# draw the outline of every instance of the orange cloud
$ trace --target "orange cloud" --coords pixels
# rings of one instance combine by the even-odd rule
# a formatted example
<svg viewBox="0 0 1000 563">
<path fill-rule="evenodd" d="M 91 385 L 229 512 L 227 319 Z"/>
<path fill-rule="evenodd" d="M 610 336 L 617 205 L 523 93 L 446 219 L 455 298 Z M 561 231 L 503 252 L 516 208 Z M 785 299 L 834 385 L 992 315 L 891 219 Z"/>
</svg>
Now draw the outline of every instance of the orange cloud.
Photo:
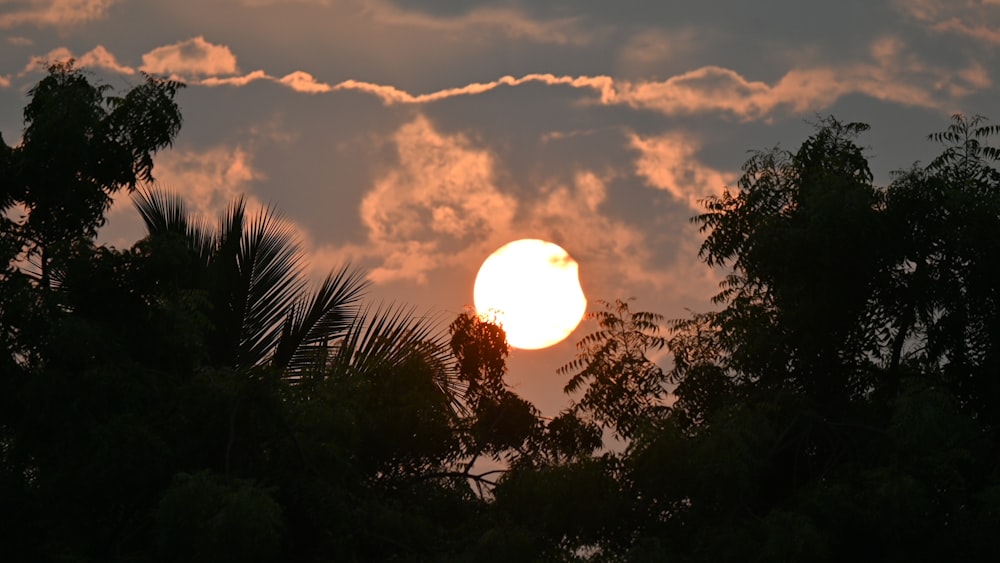
<svg viewBox="0 0 1000 563">
<path fill-rule="evenodd" d="M 16 3 L 0 15 L 0 28 L 9 28 L 23 25 L 63 27 L 79 24 L 104 17 L 110 7 L 119 2 L 119 0 L 27 0 Z"/>
<path fill-rule="evenodd" d="M 708 196 L 721 194 L 725 187 L 734 185 L 738 174 L 718 171 L 701 163 L 696 157 L 701 145 L 695 138 L 679 133 L 670 133 L 661 136 L 643 137 L 633 133 L 629 139 L 631 148 L 639 152 L 639 156 L 635 164 L 638 175 L 644 178 L 648 185 L 668 192 L 678 201 L 685 203 L 692 209 L 699 212 L 703 210 L 700 201 Z"/>
<path fill-rule="evenodd" d="M 390 85 L 348 80 L 334 86 L 332 90 L 354 90 L 372 94 L 387 104 L 424 104 L 459 96 L 481 94 L 503 86 L 517 86 L 528 83 L 539 83 L 555 86 L 560 85 L 597 92 L 599 103 L 606 105 L 625 105 L 669 115 L 685 115 L 703 113 L 726 113 L 743 120 L 763 119 L 782 107 L 798 113 L 819 111 L 828 107 L 845 95 L 860 93 L 879 99 L 921 107 L 939 107 L 942 103 L 934 97 L 934 82 L 943 76 L 948 80 L 961 76 L 957 72 L 911 64 L 898 68 L 897 52 L 883 48 L 874 54 L 882 58 L 877 64 L 865 63 L 835 67 L 802 68 L 790 70 L 775 84 L 749 80 L 733 70 L 715 66 L 706 66 L 661 81 L 641 80 L 616 80 L 608 76 L 559 76 L 551 74 L 531 74 L 520 77 L 505 76 L 491 82 L 477 83 L 415 95 Z"/>
<path fill-rule="evenodd" d="M 134 69 L 119 63 L 114 55 L 101 45 L 98 46 L 81 56 L 77 61 L 77 64 L 82 67 L 100 68 L 122 74 L 130 75 L 135 73 Z"/>
<path fill-rule="evenodd" d="M 72 52 L 67 47 L 61 47 L 50 50 L 46 55 L 40 55 L 32 56 L 27 64 L 19 74 L 19 77 L 31 72 L 40 71 L 44 71 L 47 66 L 53 63 L 64 62 L 75 58 Z"/>
<path fill-rule="evenodd" d="M 960 2 L 952 0 L 895 0 L 894 4 L 899 11 L 928 26 L 930 30 L 941 33 L 948 33 L 962 36 L 994 46 L 1000 45 L 1000 0 L 971 0 Z"/>
<path fill-rule="evenodd" d="M 427 283 L 432 273 L 446 267 L 471 268 L 502 244 L 519 238 L 538 237 L 553 241 L 565 247 L 581 265 L 585 286 L 603 296 L 631 295 L 640 284 L 705 299 L 716 290 L 717 282 L 712 271 L 696 260 L 696 252 L 678 256 L 665 263 L 657 264 L 652 252 L 661 241 L 651 241 L 640 228 L 606 214 L 605 205 L 611 196 L 605 178 L 594 172 L 580 169 L 569 183 L 541 180 L 537 198 L 521 201 L 498 186 L 496 157 L 462 135 L 439 133 L 427 118 L 419 117 L 399 129 L 393 137 L 399 163 L 376 181 L 362 200 L 359 212 L 368 237 L 362 245 L 317 250 L 323 263 L 350 257 L 358 262 L 375 261 L 369 277 L 378 284 L 404 280 Z M 697 248 L 697 229 L 688 229 L 690 241 L 670 242 Z"/>
<path fill-rule="evenodd" d="M 197 84 L 211 87 L 220 86 L 231 86 L 238 87 L 245 86 L 252 82 L 260 80 L 272 80 L 274 79 L 262 70 L 256 70 L 244 75 L 223 77 L 209 77 L 201 79 Z"/>
<path fill-rule="evenodd" d="M 100 44 L 77 58 L 67 47 L 59 47 L 50 51 L 45 55 L 31 57 L 29 61 L 20 74 L 22 76 L 31 72 L 44 70 L 47 66 L 53 63 L 75 60 L 78 67 L 103 69 L 122 74 L 130 75 L 136 73 L 133 68 L 120 64 L 114 55 Z"/>
<path fill-rule="evenodd" d="M 226 75 L 239 73 L 236 57 L 226 45 L 215 45 L 205 40 L 201 35 L 175 44 L 158 47 L 142 56 L 143 64 L 140 69 L 148 73 L 155 74 L 189 76 L 194 75 Z"/>
<path fill-rule="evenodd" d="M 221 145 L 197 150 L 174 149 L 156 154 L 154 173 L 157 185 L 182 195 L 192 211 L 205 219 L 214 219 L 234 198 L 250 192 L 250 183 L 264 178 L 263 174 L 254 167 L 252 154 L 242 147 Z"/>
<path fill-rule="evenodd" d="M 508 237 L 513 239 L 523 232 L 553 241 L 565 247 L 581 265 L 581 278 L 586 290 L 595 293 L 592 297 L 612 298 L 633 296 L 637 286 L 645 286 L 669 293 L 670 297 L 685 302 L 703 302 L 716 292 L 719 280 L 716 272 L 697 260 L 697 250 L 700 240 L 696 227 L 685 225 L 666 237 L 656 231 L 646 232 L 626 221 L 609 216 L 601 208 L 610 196 L 605 179 L 591 171 L 580 170 L 569 184 L 553 183 L 543 186 L 543 198 L 529 206 L 524 224 L 516 224 Z M 678 250 L 667 260 L 653 256 L 654 249 L 666 244 Z"/>
<path fill-rule="evenodd" d="M 353 80 L 346 80 L 334 86 L 332 90 L 356 90 L 374 95 L 388 105 L 395 104 L 422 104 L 458 96 L 482 94 L 502 86 L 517 86 L 528 83 L 536 82 L 548 85 L 565 85 L 575 88 L 595 90 L 601 93 L 601 100 L 607 102 L 615 98 L 614 80 L 607 76 L 597 76 L 593 77 L 583 76 L 574 77 L 534 73 L 517 78 L 508 75 L 487 83 L 473 83 L 460 87 L 441 90 L 427 94 L 415 95 L 391 86 Z"/>
<path fill-rule="evenodd" d="M 454 259 L 455 249 L 488 239 L 497 232 L 506 230 L 513 219 L 517 206 L 515 198 L 501 192 L 495 184 L 493 158 L 487 151 L 475 148 L 463 135 L 445 135 L 437 132 L 425 117 L 420 117 L 398 129 L 394 139 L 400 165 L 378 180 L 361 202 L 360 216 L 366 228 L 373 255 L 382 258 L 382 263 L 371 271 L 371 280 L 384 283 L 395 279 L 411 279 L 424 284 L 429 272 Z"/>
<path fill-rule="evenodd" d="M 519 230 L 553 241 L 567 249 L 581 265 L 581 276 L 586 286 L 599 287 L 607 294 L 621 294 L 628 285 L 636 283 L 657 283 L 659 272 L 652 272 L 650 247 L 644 235 L 636 228 L 622 221 L 610 218 L 602 213 L 601 208 L 608 196 L 605 181 L 592 171 L 578 171 L 570 184 L 551 183 L 542 187 L 543 198 L 531 205 L 526 222 Z"/>
<path fill-rule="evenodd" d="M 332 87 L 327 84 L 319 82 L 309 73 L 301 71 L 295 71 L 277 80 L 280 83 L 285 85 L 298 92 L 307 93 L 323 93 L 331 91 Z"/>
<path fill-rule="evenodd" d="M 665 65 L 688 58 L 705 40 L 706 30 L 689 27 L 673 31 L 657 30 L 653 29 L 640 32 L 628 39 L 618 54 L 618 69 L 627 76 L 661 76 Z"/>
<path fill-rule="evenodd" d="M 365 10 L 376 22 L 389 25 L 422 29 L 454 35 L 459 33 L 480 36 L 485 32 L 497 32 L 511 38 L 543 43 L 579 45 L 590 43 L 596 37 L 593 32 L 585 31 L 577 17 L 567 17 L 548 20 L 534 20 L 519 10 L 510 8 L 478 7 L 456 16 L 434 16 L 422 12 L 405 10 L 386 0 L 369 0 L 364 3 Z"/>
</svg>

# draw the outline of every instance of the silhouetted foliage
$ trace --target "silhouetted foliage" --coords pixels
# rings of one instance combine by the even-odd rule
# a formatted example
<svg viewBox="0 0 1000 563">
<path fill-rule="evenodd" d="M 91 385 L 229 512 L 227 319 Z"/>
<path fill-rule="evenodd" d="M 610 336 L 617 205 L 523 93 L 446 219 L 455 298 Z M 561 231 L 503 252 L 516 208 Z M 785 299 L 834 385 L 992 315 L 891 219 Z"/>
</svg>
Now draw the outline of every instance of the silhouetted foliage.
<svg viewBox="0 0 1000 563">
<path fill-rule="evenodd" d="M 19 231 L 31 255 L 38 258 L 40 281 L 43 287 L 50 284 L 52 262 L 71 252 L 74 245 L 93 237 L 111 203 L 111 197 L 122 188 L 133 190 L 139 181 L 152 181 L 153 153 L 171 145 L 180 128 L 181 118 L 174 96 L 183 84 L 146 75 L 144 83 L 131 89 L 122 96 L 109 95 L 109 86 L 95 84 L 70 62 L 50 65 L 46 78 L 28 92 L 31 99 L 24 111 L 25 128 L 21 143 L 12 148 L 3 147 L 3 195 L 0 200 L 4 210 L 16 202 L 27 212 Z"/>
<path fill-rule="evenodd" d="M 657 418 L 667 392 L 665 376 L 661 368 L 647 357 L 648 352 L 663 348 L 667 340 L 658 334 L 662 315 L 646 312 L 631 312 L 628 303 L 618 299 L 614 304 L 598 300 L 605 310 L 589 314 L 589 318 L 596 320 L 599 330 L 586 336 L 577 343 L 577 358 L 557 370 L 561 374 L 573 373 L 564 390 L 569 394 L 585 389 L 575 408 L 589 414 L 602 425 L 614 428 L 618 435 L 630 439 L 642 425 Z"/>
<path fill-rule="evenodd" d="M 93 244 L 112 193 L 150 179 L 153 154 L 171 143 L 181 119 L 172 98 L 181 85 L 152 78 L 117 99 L 70 65 L 56 66 L 30 94 L 24 143 L 13 148 L 0 143 L 0 207 L 23 206 L 25 220 L 0 219 L 0 468 L 1 536 L 4 561 L 534 561 L 799 561 L 994 560 L 1000 515 L 1000 237 L 1000 152 L 988 143 L 1000 130 L 980 117 L 955 116 L 947 130 L 930 136 L 944 151 L 928 164 L 896 173 L 889 187 L 876 187 L 858 138 L 868 126 L 826 118 L 796 151 L 770 150 L 752 154 L 737 185 L 712 199 L 694 220 L 705 235 L 700 257 L 727 272 L 713 310 L 670 321 L 619 300 L 590 315 L 598 329 L 578 342 L 576 358 L 561 368 L 572 403 L 549 420 L 505 382 L 509 349 L 502 328 L 467 310 L 447 326 L 406 306 L 364 305 L 365 273 L 345 265 L 310 292 L 293 232 L 271 208 L 249 213 L 242 198 L 232 203 L 213 229 L 192 221 L 180 197 L 144 188 L 133 198 L 149 232 L 125 251 Z M 652 355 L 663 349 L 670 356 L 667 370 Z M 35 266 L 20 261 L 26 244 Z"/>
</svg>

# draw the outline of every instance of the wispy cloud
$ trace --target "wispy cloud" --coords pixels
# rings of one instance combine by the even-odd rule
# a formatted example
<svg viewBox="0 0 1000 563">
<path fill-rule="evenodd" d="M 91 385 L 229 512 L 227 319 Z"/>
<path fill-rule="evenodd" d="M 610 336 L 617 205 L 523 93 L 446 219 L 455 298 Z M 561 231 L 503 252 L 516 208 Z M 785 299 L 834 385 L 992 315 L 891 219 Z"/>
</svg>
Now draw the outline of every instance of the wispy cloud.
<svg viewBox="0 0 1000 563">
<path fill-rule="evenodd" d="M 716 288 L 712 273 L 699 264 L 683 265 L 672 262 L 657 265 L 653 255 L 654 246 L 640 227 L 608 214 L 606 206 L 610 196 L 606 177 L 591 170 L 577 170 L 569 181 L 541 178 L 535 195 L 515 197 L 510 186 L 501 186 L 502 164 L 492 152 L 460 134 L 440 133 L 431 121 L 421 116 L 401 127 L 391 139 L 397 153 L 398 164 L 387 171 L 364 196 L 358 211 L 367 233 L 365 243 L 342 249 L 330 256 L 349 257 L 372 264 L 369 277 L 378 284 L 407 280 L 426 284 L 435 272 L 448 267 L 469 267 L 509 240 L 530 237 L 544 238 L 562 245 L 582 264 L 585 282 L 605 295 L 626 295 L 638 285 L 662 288 L 671 283 L 675 292 L 690 283 L 688 290 L 703 298 Z M 673 270 L 684 272 L 684 280 L 669 273 Z"/>
<path fill-rule="evenodd" d="M 176 148 L 156 154 L 154 173 L 157 187 L 180 194 L 194 214 L 204 220 L 213 220 L 235 198 L 251 192 L 251 183 L 266 177 L 255 165 L 252 151 L 242 146 L 218 145 L 200 149 Z M 132 213 L 130 199 L 124 191 L 117 195 L 112 213 Z"/>
<path fill-rule="evenodd" d="M 277 82 L 285 85 L 298 92 L 309 93 L 324 93 L 333 90 L 330 85 L 317 81 L 311 74 L 303 71 L 295 71 L 277 80 Z"/>
<path fill-rule="evenodd" d="M 717 66 L 705 66 L 662 80 L 618 80 L 609 76 L 563 76 L 539 73 L 519 77 L 505 76 L 490 82 L 479 82 L 422 94 L 413 94 L 390 85 L 347 80 L 333 86 L 333 90 L 355 90 L 376 96 L 386 104 L 424 104 L 458 96 L 479 95 L 504 86 L 513 87 L 528 83 L 539 83 L 592 91 L 597 94 L 596 102 L 605 105 L 623 105 L 668 115 L 689 115 L 709 113 L 726 114 L 741 120 L 767 119 L 777 111 L 784 110 L 799 114 L 824 110 L 848 94 L 862 94 L 878 99 L 911 106 L 933 108 L 948 104 L 941 97 L 961 95 L 990 84 L 988 77 L 974 69 L 945 69 L 906 59 L 900 49 L 880 41 L 872 45 L 872 61 L 848 63 L 840 65 L 793 68 L 774 83 L 748 79 L 734 70 Z"/>
<path fill-rule="evenodd" d="M 678 201 L 687 204 L 691 209 L 701 212 L 703 208 L 700 202 L 709 195 L 721 194 L 724 188 L 733 185 L 738 177 L 736 173 L 718 171 L 702 163 L 698 158 L 701 143 L 694 137 L 681 133 L 674 132 L 658 136 L 644 137 L 633 133 L 629 137 L 630 147 L 639 153 L 635 162 L 636 172 L 650 186 L 667 191 Z"/>
<path fill-rule="evenodd" d="M 576 89 L 594 94 L 592 104 L 617 105 L 669 115 L 721 114 L 745 121 L 768 119 L 781 111 L 801 114 L 822 111 L 847 95 L 861 94 L 877 99 L 911 106 L 933 108 L 950 107 L 953 99 L 992 85 L 988 71 L 980 64 L 957 69 L 928 65 L 907 51 L 900 40 L 892 37 L 877 39 L 870 47 L 870 60 L 837 65 L 793 68 L 773 83 L 750 79 L 731 69 L 718 66 L 705 66 L 661 80 L 624 80 L 605 75 L 577 76 L 534 73 L 516 77 L 508 75 L 488 82 L 477 82 L 416 95 L 392 85 L 349 79 L 332 85 L 318 79 L 308 72 L 300 70 L 278 77 L 261 70 L 241 74 L 234 54 L 228 46 L 213 44 L 200 36 L 173 44 L 155 48 L 142 56 L 143 63 L 138 70 L 165 75 L 196 85 L 241 87 L 259 81 L 274 82 L 301 93 L 318 94 L 340 91 L 356 91 L 377 97 L 385 104 L 428 104 L 455 97 L 481 95 L 503 87 L 515 87 L 532 83 Z M 118 62 L 103 46 L 98 47 L 79 58 L 80 64 L 131 75 L 135 70 Z M 38 67 L 40 61 L 73 56 L 66 48 L 59 48 L 42 57 L 33 58 L 31 65 Z"/>
<path fill-rule="evenodd" d="M 476 7 L 457 15 L 434 15 L 414 10 L 406 10 L 387 0 L 367 0 L 364 4 L 365 13 L 378 23 L 387 25 L 422 29 L 441 33 L 481 36 L 485 33 L 498 33 L 512 39 L 526 40 L 538 43 L 548 43 L 564 45 L 580 45 L 589 43 L 601 33 L 586 28 L 578 17 L 566 17 L 551 19 L 536 19 L 516 8 L 492 7 Z"/>
<path fill-rule="evenodd" d="M 565 85 L 576 88 L 602 91 L 602 101 L 608 102 L 615 98 L 614 81 L 610 76 L 577 76 L 558 76 L 551 74 L 529 74 L 518 78 L 508 75 L 493 81 L 484 83 L 473 83 L 459 87 L 446 89 L 424 94 L 414 95 L 393 86 L 353 80 L 346 80 L 334 86 L 332 90 L 356 90 L 374 95 L 387 104 L 424 104 L 458 96 L 482 94 L 503 86 L 517 86 L 533 82 L 551 85 Z"/>
<path fill-rule="evenodd" d="M 621 294 L 627 286 L 637 284 L 659 285 L 660 272 L 652 266 L 652 251 L 649 242 L 640 230 L 623 220 L 606 216 L 602 208 L 609 195 L 605 179 L 592 171 L 578 170 L 570 182 L 550 182 L 542 186 L 542 197 L 529 205 L 524 224 L 519 226 L 519 230 L 558 243 L 569 251 L 581 265 L 581 276 L 587 286 L 600 288 L 604 294 Z"/>
<path fill-rule="evenodd" d="M 935 32 L 959 35 L 993 46 L 1000 46 L 1000 0 L 968 0 L 964 1 L 944 0 L 895 0 L 894 4 L 899 11 L 922 23 Z"/>
<path fill-rule="evenodd" d="M 114 55 L 100 44 L 93 49 L 82 55 L 77 61 L 80 66 L 101 68 L 113 72 L 129 75 L 135 73 L 134 69 L 125 65 L 120 64 Z"/>
<path fill-rule="evenodd" d="M 407 278 L 422 283 L 426 282 L 428 273 L 454 258 L 457 249 L 487 240 L 497 232 L 507 230 L 517 209 L 517 200 L 501 192 L 495 182 L 493 156 L 485 150 L 476 148 L 462 134 L 448 135 L 437 132 L 426 117 L 419 117 L 398 130 L 394 136 L 399 165 L 377 181 L 360 205 L 360 217 L 366 229 L 373 254 L 381 257 L 381 263 L 371 271 L 371 278 L 377 283 Z"/>
<path fill-rule="evenodd" d="M 102 45 L 98 45 L 93 49 L 77 57 L 67 47 L 60 47 L 52 50 L 45 55 L 33 56 L 21 72 L 20 76 L 33 72 L 42 71 L 50 64 L 75 60 L 77 67 L 84 67 L 102 69 L 121 74 L 130 75 L 135 74 L 135 70 L 129 66 L 120 64 L 115 56 Z"/>
<path fill-rule="evenodd" d="M 711 34 L 710 30 L 689 27 L 675 30 L 647 29 L 632 35 L 619 50 L 618 55 L 619 72 L 627 76 L 662 76 L 664 66 L 685 60 L 694 52 L 698 50 L 706 43 L 707 37 Z"/>
<path fill-rule="evenodd" d="M 116 4 L 121 0 L 23 0 L 13 2 L 3 1 L 8 6 L 0 16 L 0 28 L 10 28 L 25 25 L 32 25 L 38 27 L 66 27 L 83 23 L 104 17 L 112 5 Z"/>
<path fill-rule="evenodd" d="M 316 94 L 330 92 L 333 87 L 318 80 L 308 72 L 295 71 L 281 77 L 273 76 L 260 69 L 240 75 L 236 56 L 228 46 L 214 44 L 199 36 L 180 42 L 155 48 L 142 56 L 143 64 L 137 69 L 119 62 L 115 55 L 100 45 L 78 57 L 67 47 L 56 48 L 43 55 L 32 56 L 19 75 L 42 71 L 51 63 L 75 60 L 77 66 L 106 70 L 117 74 L 132 75 L 138 71 L 167 76 L 190 84 L 211 87 L 229 86 L 242 87 L 257 81 L 266 81 L 279 84 L 301 93 Z M 0 87 L 9 87 L 9 79 L 6 84 L 0 81 Z"/>
<path fill-rule="evenodd" d="M 189 76 L 214 76 L 235 74 L 239 72 L 236 57 L 228 46 L 212 44 L 199 36 L 181 42 L 156 48 L 142 56 L 143 63 L 139 70 L 153 74 Z"/>
<path fill-rule="evenodd" d="M 209 77 L 194 80 L 195 84 L 212 87 L 221 86 L 226 86 L 241 87 L 260 80 L 273 80 L 273 78 L 262 70 L 256 70 L 243 75 L 220 77 Z"/>
<path fill-rule="evenodd" d="M 295 71 L 279 78 L 268 74 L 262 70 L 256 70 L 243 75 L 220 77 L 209 77 L 193 80 L 193 84 L 211 87 L 226 86 L 241 87 L 257 81 L 267 81 L 283 85 L 299 93 L 316 94 L 329 92 L 334 88 L 328 84 L 319 81 L 309 73 L 302 71 Z"/>
</svg>

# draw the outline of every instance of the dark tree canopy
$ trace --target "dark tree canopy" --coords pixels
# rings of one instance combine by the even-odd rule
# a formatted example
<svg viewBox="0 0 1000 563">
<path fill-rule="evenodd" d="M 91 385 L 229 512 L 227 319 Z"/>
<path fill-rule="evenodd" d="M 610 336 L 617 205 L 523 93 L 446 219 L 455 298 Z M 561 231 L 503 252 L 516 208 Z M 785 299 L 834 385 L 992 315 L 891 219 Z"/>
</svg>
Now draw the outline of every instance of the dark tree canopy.
<svg viewBox="0 0 1000 563">
<path fill-rule="evenodd" d="M 4 179 L 0 186 L 4 191 L 0 203 L 5 211 L 11 204 L 20 204 L 27 213 L 21 231 L 25 239 L 41 257 L 40 274 L 48 283 L 49 263 L 55 254 L 66 253 L 69 245 L 95 236 L 111 203 L 111 197 L 122 188 L 133 190 L 140 181 L 152 182 L 153 154 L 171 145 L 181 127 L 181 116 L 174 97 L 183 84 L 146 75 L 144 83 L 134 87 L 122 96 L 112 95 L 107 85 L 96 84 L 70 62 L 51 65 L 46 77 L 28 92 L 30 100 L 24 111 L 25 126 L 21 142 L 13 147 L 2 146 L 0 158 Z"/>
<path fill-rule="evenodd" d="M 94 244 L 112 195 L 151 180 L 152 156 L 178 134 L 177 83 L 151 78 L 118 98 L 71 65 L 57 65 L 29 94 L 22 144 L 0 144 L 0 207 L 24 210 L 25 220 L 0 223 L 0 458 L 0 537 L 4 561 L 994 561 L 1000 516 L 1000 178 L 993 139 L 1000 130 L 982 118 L 958 116 L 930 141 L 943 145 L 941 156 L 897 173 L 888 186 L 876 186 L 859 140 L 868 126 L 826 118 L 798 149 L 753 152 L 737 185 L 707 202 L 694 222 L 705 236 L 700 257 L 728 274 L 711 310 L 670 321 L 617 299 L 590 315 L 597 329 L 579 341 L 576 357 L 562 368 L 570 406 L 548 419 L 506 383 L 508 347 L 502 328 L 468 311 L 446 326 L 411 307 L 365 303 L 365 273 L 347 264 L 313 287 L 305 277 L 298 242 L 273 209 L 253 210 L 238 198 L 210 228 L 190 219 L 182 198 L 145 185 L 132 195 L 147 235 L 124 251 Z M 35 268 L 19 260 L 26 246 Z"/>
</svg>

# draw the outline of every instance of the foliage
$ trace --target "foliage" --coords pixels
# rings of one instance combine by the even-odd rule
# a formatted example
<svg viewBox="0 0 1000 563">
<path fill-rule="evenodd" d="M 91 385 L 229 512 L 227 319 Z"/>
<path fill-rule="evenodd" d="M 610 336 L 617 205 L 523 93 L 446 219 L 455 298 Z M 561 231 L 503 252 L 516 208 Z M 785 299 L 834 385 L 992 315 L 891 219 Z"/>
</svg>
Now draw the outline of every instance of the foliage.
<svg viewBox="0 0 1000 563">
<path fill-rule="evenodd" d="M 109 86 L 94 84 L 69 62 L 50 65 L 47 77 L 29 91 L 30 101 L 24 109 L 25 128 L 21 143 L 11 148 L 4 146 L 2 210 L 6 211 L 13 204 L 20 205 L 27 213 L 18 230 L 29 250 L 29 257 L 38 257 L 40 280 L 43 286 L 49 286 L 52 262 L 71 252 L 74 244 L 94 236 L 111 204 L 111 197 L 122 188 L 133 190 L 139 181 L 152 181 L 153 156 L 157 151 L 171 145 L 180 128 L 181 118 L 174 96 L 183 84 L 146 75 L 144 83 L 131 89 L 122 96 L 109 95 Z"/>
<path fill-rule="evenodd" d="M 577 344 L 578 353 L 576 358 L 558 369 L 559 374 L 574 373 L 564 389 L 569 394 L 587 387 L 574 409 L 589 413 L 604 426 L 614 428 L 618 435 L 624 438 L 631 438 L 645 421 L 655 419 L 666 394 L 666 378 L 661 368 L 647 357 L 648 351 L 662 349 L 667 340 L 658 334 L 662 315 L 646 312 L 631 312 L 627 302 L 618 300 L 614 303 L 599 301 L 606 310 L 589 314 L 590 318 L 596 320 L 599 330 L 584 337 Z"/>
<path fill-rule="evenodd" d="M 293 231 L 272 208 L 250 213 L 238 198 L 212 227 L 193 221 L 179 196 L 144 188 L 133 195 L 148 235 L 127 250 L 98 246 L 92 241 L 112 193 L 150 178 L 153 154 L 171 142 L 181 121 L 172 100 L 179 85 L 154 79 L 116 99 L 71 66 L 56 66 L 30 94 L 25 142 L 15 148 L 0 144 L 0 206 L 26 208 L 26 220 L 0 222 L 0 467 L 5 561 L 510 561 L 783 561 L 992 560 L 1000 517 L 1000 289 L 1000 179 L 992 140 L 1000 128 L 962 115 L 929 140 L 944 145 L 941 157 L 898 173 L 887 187 L 876 187 L 858 139 L 868 126 L 825 118 L 795 152 L 776 149 L 751 154 L 737 187 L 705 202 L 707 210 L 693 219 L 705 235 L 700 257 L 727 272 L 713 310 L 670 321 L 617 300 L 590 315 L 598 330 L 579 341 L 576 358 L 560 369 L 573 403 L 548 419 L 506 383 L 508 348 L 503 329 L 468 310 L 446 326 L 408 306 L 365 304 L 365 273 L 344 265 L 310 291 Z M 60 155 L 50 172 L 37 166 L 41 155 Z M 19 261 L 27 242 L 39 272 Z M 666 371 L 658 364 L 661 349 L 669 355 Z"/>
<path fill-rule="evenodd" d="M 157 244 L 158 240 L 183 240 L 187 251 L 186 268 L 174 274 L 173 283 L 192 291 L 202 291 L 215 306 L 207 313 L 213 329 L 208 336 L 213 363 L 238 368 L 269 364 L 278 369 L 294 372 L 310 365 L 318 350 L 324 349 L 329 340 L 347 330 L 356 314 L 356 303 L 367 284 L 360 273 L 347 266 L 329 274 L 320 287 L 310 294 L 306 293 L 302 251 L 289 226 L 269 207 L 247 217 L 246 201 L 240 197 L 232 203 L 213 230 L 205 229 L 190 219 L 182 200 L 175 195 L 154 191 L 140 191 L 134 196 L 136 206 L 147 227 L 149 244 Z"/>
</svg>

